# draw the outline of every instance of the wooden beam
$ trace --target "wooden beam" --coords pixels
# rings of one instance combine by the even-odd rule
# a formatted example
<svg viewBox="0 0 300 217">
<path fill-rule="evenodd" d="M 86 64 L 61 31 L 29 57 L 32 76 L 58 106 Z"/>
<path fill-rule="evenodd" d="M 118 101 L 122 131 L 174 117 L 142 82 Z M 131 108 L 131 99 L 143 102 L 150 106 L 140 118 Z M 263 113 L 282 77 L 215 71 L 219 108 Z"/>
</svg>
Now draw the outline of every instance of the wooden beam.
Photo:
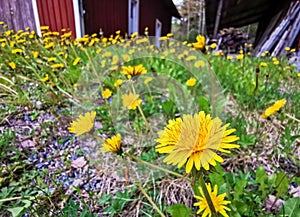
<svg viewBox="0 0 300 217">
<path fill-rule="evenodd" d="M 213 35 L 213 38 L 216 38 L 219 27 L 221 15 L 222 14 L 223 0 L 219 0 L 218 8 L 217 10 L 215 23 Z"/>
</svg>

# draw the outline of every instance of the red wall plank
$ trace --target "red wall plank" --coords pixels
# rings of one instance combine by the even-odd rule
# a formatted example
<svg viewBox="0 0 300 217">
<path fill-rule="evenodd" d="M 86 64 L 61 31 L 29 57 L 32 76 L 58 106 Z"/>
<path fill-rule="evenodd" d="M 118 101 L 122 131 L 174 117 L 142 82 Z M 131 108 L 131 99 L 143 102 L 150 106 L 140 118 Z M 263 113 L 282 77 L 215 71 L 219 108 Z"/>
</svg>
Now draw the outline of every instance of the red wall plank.
<svg viewBox="0 0 300 217">
<path fill-rule="evenodd" d="M 107 37 L 108 36 L 115 33 L 116 30 L 121 30 L 122 34 L 128 32 L 128 0 L 86 0 L 82 3 L 84 3 L 84 8 L 86 12 L 84 16 L 85 28 L 85 32 L 88 34 L 99 33 L 99 30 L 101 27 Z"/>
<path fill-rule="evenodd" d="M 73 4 L 72 0 L 37 0 L 38 9 L 40 21 L 41 26 L 49 26 L 51 31 L 56 31 L 60 32 L 63 28 L 67 29 L 68 31 L 72 31 L 73 37 L 74 37 L 76 32 L 75 29 L 75 22 L 74 15 Z"/>
<path fill-rule="evenodd" d="M 172 17 L 170 12 L 165 6 L 161 0 L 150 0 L 152 1 L 146 0 L 140 0 L 140 19 L 139 26 L 140 34 L 144 34 L 144 30 L 146 26 L 149 28 L 149 35 L 154 37 L 155 33 L 155 29 L 156 19 L 159 19 L 162 24 L 162 36 L 167 34 L 171 32 L 171 21 Z"/>
</svg>

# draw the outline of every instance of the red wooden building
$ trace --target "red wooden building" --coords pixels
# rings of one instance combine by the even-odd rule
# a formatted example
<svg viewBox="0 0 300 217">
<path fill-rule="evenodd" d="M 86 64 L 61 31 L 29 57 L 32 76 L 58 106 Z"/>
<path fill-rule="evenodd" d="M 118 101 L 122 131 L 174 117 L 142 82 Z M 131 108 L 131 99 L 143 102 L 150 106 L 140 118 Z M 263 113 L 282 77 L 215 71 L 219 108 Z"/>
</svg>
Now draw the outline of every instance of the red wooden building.
<svg viewBox="0 0 300 217">
<path fill-rule="evenodd" d="M 14 16 L 8 17 L 0 12 L 0 19 L 8 24 L 22 22 L 25 24 L 10 26 L 16 30 L 19 28 L 25 28 L 27 23 L 30 23 L 29 27 L 35 29 L 39 32 L 41 26 L 49 26 L 52 31 L 59 31 L 64 28 L 71 31 L 75 37 L 81 37 L 85 34 L 99 33 L 100 27 L 106 36 L 113 34 L 117 30 L 121 30 L 122 33 L 129 33 L 138 32 L 143 35 L 145 27 L 149 27 L 149 35 L 165 35 L 171 31 L 171 27 L 172 17 L 181 18 L 172 0 L 24 0 L 17 0 L 13 1 L 7 0 L 0 0 L 0 8 L 7 4 L 8 8 L 12 8 L 11 14 L 23 11 L 28 12 L 26 16 L 21 18 Z M 27 8 L 21 8 L 20 2 L 26 2 Z M 30 20 L 31 22 L 25 22 L 22 20 Z M 15 6 L 11 7 L 12 3 Z"/>
</svg>

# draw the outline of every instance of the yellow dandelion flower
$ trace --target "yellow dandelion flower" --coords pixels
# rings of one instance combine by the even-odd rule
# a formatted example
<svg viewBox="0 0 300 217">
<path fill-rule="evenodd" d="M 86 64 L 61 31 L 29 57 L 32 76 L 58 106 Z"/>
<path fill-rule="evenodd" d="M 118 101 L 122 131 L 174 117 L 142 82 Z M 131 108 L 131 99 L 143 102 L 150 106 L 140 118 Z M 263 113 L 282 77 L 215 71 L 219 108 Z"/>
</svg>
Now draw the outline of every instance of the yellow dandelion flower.
<svg viewBox="0 0 300 217">
<path fill-rule="evenodd" d="M 244 57 L 244 55 L 242 54 L 240 54 L 236 56 L 237 61 L 238 60 L 242 60 Z"/>
<path fill-rule="evenodd" d="M 228 55 L 227 58 L 227 60 L 232 60 L 233 58 L 233 56 Z"/>
<path fill-rule="evenodd" d="M 14 70 L 15 68 L 16 70 L 16 64 L 13 62 L 11 62 L 7 65 L 11 66 L 9 67 Z"/>
<path fill-rule="evenodd" d="M 128 94 L 126 94 L 122 95 L 123 105 L 129 109 L 130 110 L 134 110 L 143 102 L 141 101 L 143 100 L 139 99 L 139 95 L 135 95 L 132 93 Z"/>
<path fill-rule="evenodd" d="M 289 66 L 285 66 L 286 71 L 287 70 L 290 70 L 292 68 Z"/>
<path fill-rule="evenodd" d="M 64 64 L 62 63 L 59 63 L 51 65 L 51 68 L 54 69 L 63 68 L 64 66 Z"/>
<path fill-rule="evenodd" d="M 32 54 L 34 58 L 38 58 L 39 54 L 40 53 L 36 51 L 32 51 Z"/>
<path fill-rule="evenodd" d="M 196 56 L 188 56 L 186 59 L 186 61 L 191 61 L 196 59 Z"/>
<path fill-rule="evenodd" d="M 40 80 L 43 82 L 45 82 L 49 80 L 49 77 L 47 73 L 45 77 Z"/>
<path fill-rule="evenodd" d="M 14 49 L 10 52 L 12 52 L 12 54 L 16 54 L 19 53 L 20 54 L 24 51 L 22 49 L 16 48 L 18 49 Z"/>
<path fill-rule="evenodd" d="M 118 87 L 124 82 L 120 79 L 119 79 L 115 81 L 114 84 L 115 87 Z"/>
<path fill-rule="evenodd" d="M 101 53 L 102 50 L 101 49 L 97 49 L 96 52 L 97 54 Z"/>
<path fill-rule="evenodd" d="M 50 42 L 49 44 L 45 45 L 45 49 L 49 49 L 54 47 L 55 46 L 54 42 Z"/>
<path fill-rule="evenodd" d="M 266 67 L 267 65 L 267 63 L 265 62 L 261 62 L 260 65 L 262 67 Z"/>
<path fill-rule="evenodd" d="M 160 41 L 164 41 L 170 39 L 166 36 L 163 36 L 159 38 Z"/>
<path fill-rule="evenodd" d="M 290 51 L 290 47 L 285 47 L 286 52 L 287 51 Z"/>
<path fill-rule="evenodd" d="M 231 124 L 226 124 L 222 126 L 222 121 L 218 118 L 212 119 L 210 115 L 207 115 L 202 111 L 197 114 L 191 115 L 183 115 L 183 117 L 175 120 L 169 120 L 168 125 L 163 129 L 165 130 L 158 132 L 159 138 L 155 141 L 159 143 L 156 147 L 156 151 L 160 153 L 166 153 L 170 154 L 163 161 L 168 164 L 177 165 L 179 169 L 186 163 L 186 173 L 190 173 L 194 166 L 198 171 L 202 167 L 208 171 L 210 165 L 215 166 L 217 161 L 222 163 L 224 159 L 215 152 L 220 152 L 231 153 L 226 149 L 239 148 L 238 144 L 231 144 L 240 138 L 231 134 L 237 130 L 233 129 L 225 129 Z"/>
<path fill-rule="evenodd" d="M 126 62 L 130 61 L 130 56 L 126 54 L 124 55 L 122 55 L 123 60 Z"/>
<path fill-rule="evenodd" d="M 172 33 L 168 33 L 167 36 L 168 37 L 172 37 L 174 35 Z"/>
<path fill-rule="evenodd" d="M 196 83 L 196 79 L 195 78 L 191 78 L 186 81 L 186 86 L 190 86 L 191 87 L 195 85 Z"/>
<path fill-rule="evenodd" d="M 91 47 L 95 44 L 95 40 L 93 39 L 89 42 L 88 46 Z"/>
<path fill-rule="evenodd" d="M 75 120 L 77 121 L 73 121 L 68 128 L 69 132 L 71 133 L 75 133 L 75 136 L 78 136 L 89 132 L 93 129 L 94 125 L 94 121 L 96 116 L 96 112 L 94 111 L 90 111 L 92 112 L 88 112 L 83 115 L 81 115 Z"/>
<path fill-rule="evenodd" d="M 48 31 L 49 30 L 49 26 L 41 26 L 40 29 L 42 31 Z"/>
<path fill-rule="evenodd" d="M 197 42 L 196 40 L 196 43 L 193 43 L 193 47 L 198 50 L 201 50 L 205 47 L 206 41 L 205 37 L 201 35 L 198 35 L 196 38 Z"/>
<path fill-rule="evenodd" d="M 286 103 L 286 100 L 284 99 L 280 99 L 282 100 L 278 100 L 272 105 L 265 110 L 264 114 L 261 115 L 262 118 L 265 119 L 279 111 Z"/>
<path fill-rule="evenodd" d="M 215 49 L 217 46 L 217 44 L 215 43 L 211 44 L 210 47 L 211 49 Z"/>
<path fill-rule="evenodd" d="M 121 147 L 122 139 L 121 141 L 121 136 L 122 135 L 118 134 L 112 137 L 107 139 L 102 145 L 101 151 L 104 152 L 114 152 L 118 154 L 121 154 L 122 152 Z"/>
<path fill-rule="evenodd" d="M 135 32 L 131 34 L 131 38 L 135 38 L 138 34 L 138 32 Z"/>
<path fill-rule="evenodd" d="M 136 40 L 136 44 L 146 43 L 149 42 L 148 38 L 144 37 L 146 38 L 143 38 Z"/>
<path fill-rule="evenodd" d="M 220 56 L 220 52 L 219 51 L 215 51 L 217 52 L 214 52 L 214 56 Z"/>
<path fill-rule="evenodd" d="M 111 97 L 112 93 L 110 90 L 111 89 L 106 88 L 102 93 L 102 97 L 105 99 L 109 99 L 107 98 Z"/>
<path fill-rule="evenodd" d="M 144 80 L 144 84 L 147 84 L 153 80 L 153 78 L 152 77 L 148 77 Z"/>
<path fill-rule="evenodd" d="M 73 62 L 73 66 L 76 66 L 79 62 L 81 60 L 80 57 L 77 57 Z"/>
<path fill-rule="evenodd" d="M 194 66 L 197 67 L 203 67 L 205 64 L 203 60 L 198 60 L 200 61 L 195 62 Z"/>
<path fill-rule="evenodd" d="M 218 195 L 218 186 L 216 185 L 214 186 L 214 190 L 212 191 L 211 185 L 212 184 L 208 183 L 206 185 L 208 191 L 214 207 L 216 212 L 221 214 L 221 215 L 225 217 L 229 217 L 226 212 L 226 210 L 228 211 L 232 210 L 229 208 L 225 206 L 229 204 L 232 202 L 224 200 L 225 196 L 226 198 L 226 193 L 224 193 L 220 195 Z M 199 206 L 199 211 L 198 209 L 197 214 L 199 214 L 203 211 L 202 217 L 210 216 L 213 214 L 212 213 L 209 207 L 207 200 L 204 195 L 203 191 L 201 187 L 199 187 L 199 190 L 201 194 L 200 196 L 195 195 L 194 197 L 200 201 L 195 203 L 194 202 L 194 206 Z"/>
<path fill-rule="evenodd" d="M 295 48 L 294 48 L 289 51 L 293 53 L 297 50 Z"/>
<path fill-rule="evenodd" d="M 106 52 L 101 56 L 104 57 L 111 57 L 113 55 L 111 53 L 107 51 L 108 52 Z"/>
<path fill-rule="evenodd" d="M 111 71 L 114 71 L 118 69 L 118 66 L 116 65 L 112 66 L 108 69 Z"/>
<path fill-rule="evenodd" d="M 143 66 L 142 64 L 138 64 L 140 65 L 132 66 L 123 66 L 122 69 L 121 74 L 127 75 L 127 76 L 129 79 L 135 76 L 141 75 L 147 73 L 147 71 Z"/>
<path fill-rule="evenodd" d="M 49 62 L 53 62 L 56 61 L 56 57 L 50 57 L 46 60 Z"/>
<path fill-rule="evenodd" d="M 111 64 L 114 65 L 116 65 L 119 61 L 119 57 L 115 55 L 116 56 L 113 56 Z"/>
<path fill-rule="evenodd" d="M 275 61 L 273 61 L 274 66 L 275 65 L 278 65 L 279 63 L 279 61 L 277 60 Z"/>
</svg>

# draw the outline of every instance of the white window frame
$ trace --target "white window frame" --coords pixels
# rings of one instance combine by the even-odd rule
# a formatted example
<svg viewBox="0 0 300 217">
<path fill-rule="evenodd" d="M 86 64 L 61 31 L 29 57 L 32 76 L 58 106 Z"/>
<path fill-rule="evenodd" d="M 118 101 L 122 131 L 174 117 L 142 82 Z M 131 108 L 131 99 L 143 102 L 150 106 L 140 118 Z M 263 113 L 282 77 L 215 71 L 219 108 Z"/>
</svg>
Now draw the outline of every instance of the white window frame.
<svg viewBox="0 0 300 217">
<path fill-rule="evenodd" d="M 155 41 L 156 47 L 158 47 L 159 49 L 160 45 L 160 40 L 162 29 L 162 22 L 158 19 L 156 19 L 155 28 Z"/>
<path fill-rule="evenodd" d="M 128 31 L 129 35 L 130 35 L 135 32 L 139 32 L 139 7 L 140 3 L 139 0 L 128 0 Z"/>
</svg>

